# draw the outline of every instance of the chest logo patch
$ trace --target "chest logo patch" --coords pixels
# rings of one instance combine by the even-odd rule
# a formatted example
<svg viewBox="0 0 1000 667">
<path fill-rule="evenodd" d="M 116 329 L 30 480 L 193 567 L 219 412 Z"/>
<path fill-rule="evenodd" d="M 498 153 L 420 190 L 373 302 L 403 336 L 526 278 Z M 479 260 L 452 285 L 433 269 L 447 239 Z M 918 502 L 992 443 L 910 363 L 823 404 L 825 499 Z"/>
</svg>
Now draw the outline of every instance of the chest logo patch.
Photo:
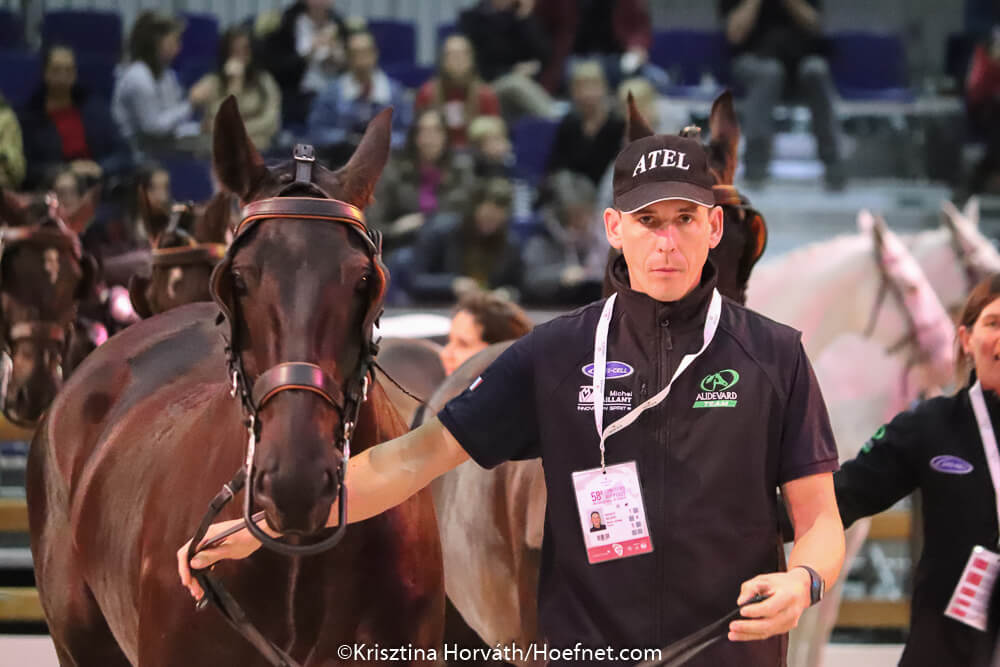
<svg viewBox="0 0 1000 667">
<path fill-rule="evenodd" d="M 930 467 L 935 471 L 947 474 L 964 475 L 973 471 L 974 466 L 967 461 L 959 457 L 950 455 L 940 455 L 931 459 L 929 463 Z"/>
<path fill-rule="evenodd" d="M 702 379 L 699 386 L 701 390 L 697 395 L 692 408 L 737 407 L 738 393 L 731 389 L 738 383 L 740 376 L 736 370 L 730 369 L 724 369 L 709 375 Z"/>
<path fill-rule="evenodd" d="M 618 379 L 630 376 L 634 373 L 634 368 L 626 363 L 618 361 L 608 361 L 606 364 L 606 369 L 605 373 L 606 379 Z M 582 372 L 587 376 L 593 378 L 595 371 L 595 364 L 591 363 L 582 368 Z"/>
<path fill-rule="evenodd" d="M 611 389 L 606 391 L 604 404 L 606 412 L 629 412 L 632 408 L 632 392 L 627 390 Z M 592 385 L 580 385 L 577 400 L 577 410 L 580 412 L 593 412 L 594 408 L 594 389 Z"/>
</svg>

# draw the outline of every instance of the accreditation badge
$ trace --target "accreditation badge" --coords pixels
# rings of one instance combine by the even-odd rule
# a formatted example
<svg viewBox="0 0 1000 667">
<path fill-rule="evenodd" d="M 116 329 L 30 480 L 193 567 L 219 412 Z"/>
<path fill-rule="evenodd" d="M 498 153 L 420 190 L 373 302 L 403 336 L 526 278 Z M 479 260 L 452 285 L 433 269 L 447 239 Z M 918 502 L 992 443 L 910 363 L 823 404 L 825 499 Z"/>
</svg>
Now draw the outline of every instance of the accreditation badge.
<svg viewBox="0 0 1000 667">
<path fill-rule="evenodd" d="M 986 631 L 991 596 L 1000 567 L 1000 555 L 981 546 L 975 546 L 945 611 L 945 615 L 981 631 Z"/>
<path fill-rule="evenodd" d="M 572 478 L 588 561 L 591 564 L 650 553 L 653 549 L 638 475 L 636 461 L 631 461 L 605 467 L 573 472 Z"/>
</svg>

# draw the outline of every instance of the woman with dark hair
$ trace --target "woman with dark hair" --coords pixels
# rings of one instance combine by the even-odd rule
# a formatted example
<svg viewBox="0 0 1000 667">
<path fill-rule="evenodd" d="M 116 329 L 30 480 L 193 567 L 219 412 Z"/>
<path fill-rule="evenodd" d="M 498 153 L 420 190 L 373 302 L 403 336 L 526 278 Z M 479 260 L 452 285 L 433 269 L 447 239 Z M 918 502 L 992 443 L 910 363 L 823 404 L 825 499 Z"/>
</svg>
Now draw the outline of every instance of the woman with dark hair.
<svg viewBox="0 0 1000 667">
<path fill-rule="evenodd" d="M 961 315 L 957 342 L 959 391 L 953 395 L 934 398 L 900 414 L 874 434 L 856 458 L 844 464 L 834 476 L 837 500 L 845 528 L 859 518 L 882 512 L 912 492 L 920 490 L 924 547 L 914 574 L 909 637 L 900 662 L 901 667 L 987 665 L 995 639 L 996 614 L 990 614 L 988 627 L 985 610 L 990 602 L 989 591 L 978 586 L 982 572 L 977 566 L 997 562 L 1000 485 L 1000 462 L 995 433 L 1000 425 L 1000 276 L 995 275 L 979 283 L 970 293 Z"/>
<path fill-rule="evenodd" d="M 241 116 L 251 139 L 259 150 L 267 150 L 280 128 L 281 110 L 281 93 L 271 74 L 258 68 L 251 51 L 251 32 L 248 27 L 238 25 L 227 30 L 220 39 L 216 71 L 205 75 L 192 87 L 189 97 L 193 105 L 203 111 L 203 131 L 207 134 L 211 133 L 215 116 L 223 101 L 230 95 L 236 96 Z"/>
<path fill-rule="evenodd" d="M 192 120 L 192 106 L 187 99 L 174 71 L 169 67 L 180 51 L 180 40 L 184 27 L 182 22 L 169 15 L 156 11 L 145 11 L 137 18 L 129 40 L 130 63 L 122 72 L 116 83 L 112 99 L 112 113 L 124 136 L 133 144 L 133 148 L 140 151 L 159 148 L 172 148 L 176 138 L 181 135 L 185 124 Z"/>
<path fill-rule="evenodd" d="M 25 139 L 25 152 L 28 157 L 26 188 L 31 189 L 42 185 L 46 175 L 60 164 L 68 163 L 76 174 L 90 181 L 126 174 L 133 165 L 130 151 L 121 134 L 111 118 L 109 106 L 99 95 L 92 94 L 80 86 L 77 79 L 76 55 L 70 46 L 50 43 L 43 51 L 43 82 L 19 115 Z"/>
<path fill-rule="evenodd" d="M 439 213 L 420 230 L 413 252 L 408 289 L 410 297 L 421 302 L 448 301 L 475 287 L 490 289 L 502 288 L 515 297 L 519 292 L 522 272 L 519 249 L 510 232 L 510 220 L 513 192 L 510 182 L 502 178 L 491 178 L 480 182 L 472 192 L 464 211 L 459 215 Z"/>
<path fill-rule="evenodd" d="M 483 115 L 499 116 L 500 112 L 499 100 L 492 88 L 479 77 L 471 44 L 468 38 L 458 33 L 448 37 L 442 45 L 436 75 L 419 89 L 414 104 L 416 111 L 435 107 L 443 112 L 452 146 L 463 147 L 467 141 L 467 127 L 477 117 Z"/>
<path fill-rule="evenodd" d="M 376 187 L 374 203 L 367 208 L 366 216 L 373 224 L 384 231 L 387 250 L 411 244 L 418 231 L 428 217 L 439 211 L 459 212 L 464 206 L 470 189 L 475 182 L 473 163 L 469 156 L 454 153 L 449 142 L 442 111 L 435 109 L 427 109 L 420 113 L 411 127 L 402 153 L 389 161 Z"/>
<path fill-rule="evenodd" d="M 492 344 L 519 338 L 530 332 L 534 324 L 521 308 L 509 300 L 497 294 L 478 290 L 464 293 L 460 298 L 452 318 L 447 344 L 441 349 L 441 358 L 446 374 L 450 374 L 468 359 Z"/>
</svg>

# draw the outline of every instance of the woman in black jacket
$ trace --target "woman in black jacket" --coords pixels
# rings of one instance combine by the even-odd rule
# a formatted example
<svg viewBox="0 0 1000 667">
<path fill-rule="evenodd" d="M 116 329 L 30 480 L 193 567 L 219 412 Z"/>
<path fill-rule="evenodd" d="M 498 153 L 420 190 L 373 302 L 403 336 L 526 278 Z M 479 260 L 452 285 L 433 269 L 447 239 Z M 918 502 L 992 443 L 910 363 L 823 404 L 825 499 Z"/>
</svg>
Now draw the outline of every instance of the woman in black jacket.
<svg viewBox="0 0 1000 667">
<path fill-rule="evenodd" d="M 112 120 L 109 103 L 83 89 L 77 82 L 76 57 L 71 47 L 54 43 L 46 48 L 43 57 L 43 83 L 25 106 L 20 115 L 27 164 L 26 189 L 41 187 L 59 165 L 69 163 L 77 174 L 91 181 L 125 175 L 133 165 L 130 149 Z"/>
<path fill-rule="evenodd" d="M 898 415 L 875 433 L 856 458 L 848 462 L 834 476 L 838 504 L 845 527 L 860 518 L 882 512 L 917 489 L 921 490 L 924 546 L 914 577 L 909 638 L 899 665 L 903 667 L 965 667 L 988 664 L 995 637 L 995 626 L 982 631 L 961 621 L 976 604 L 961 593 L 971 590 L 962 576 L 975 546 L 999 553 L 1000 459 L 991 429 L 1000 429 L 1000 286 L 1000 274 L 979 283 L 970 294 L 961 317 L 959 332 L 959 378 L 966 385 L 953 396 L 934 398 Z M 979 428 L 976 403 L 980 405 L 984 428 Z"/>
</svg>

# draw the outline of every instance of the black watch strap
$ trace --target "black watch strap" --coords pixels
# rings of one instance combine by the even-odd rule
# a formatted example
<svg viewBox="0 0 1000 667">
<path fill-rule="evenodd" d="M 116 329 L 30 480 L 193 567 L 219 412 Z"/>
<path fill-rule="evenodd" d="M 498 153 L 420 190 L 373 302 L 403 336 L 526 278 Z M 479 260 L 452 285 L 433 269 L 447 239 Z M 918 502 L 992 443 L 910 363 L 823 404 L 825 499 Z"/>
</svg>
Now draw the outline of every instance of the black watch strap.
<svg viewBox="0 0 1000 667">
<path fill-rule="evenodd" d="M 825 592 L 825 584 L 823 579 L 815 569 L 805 565 L 800 565 L 796 566 L 805 569 L 808 573 L 810 577 L 810 606 L 815 605 L 822 600 Z"/>
</svg>

